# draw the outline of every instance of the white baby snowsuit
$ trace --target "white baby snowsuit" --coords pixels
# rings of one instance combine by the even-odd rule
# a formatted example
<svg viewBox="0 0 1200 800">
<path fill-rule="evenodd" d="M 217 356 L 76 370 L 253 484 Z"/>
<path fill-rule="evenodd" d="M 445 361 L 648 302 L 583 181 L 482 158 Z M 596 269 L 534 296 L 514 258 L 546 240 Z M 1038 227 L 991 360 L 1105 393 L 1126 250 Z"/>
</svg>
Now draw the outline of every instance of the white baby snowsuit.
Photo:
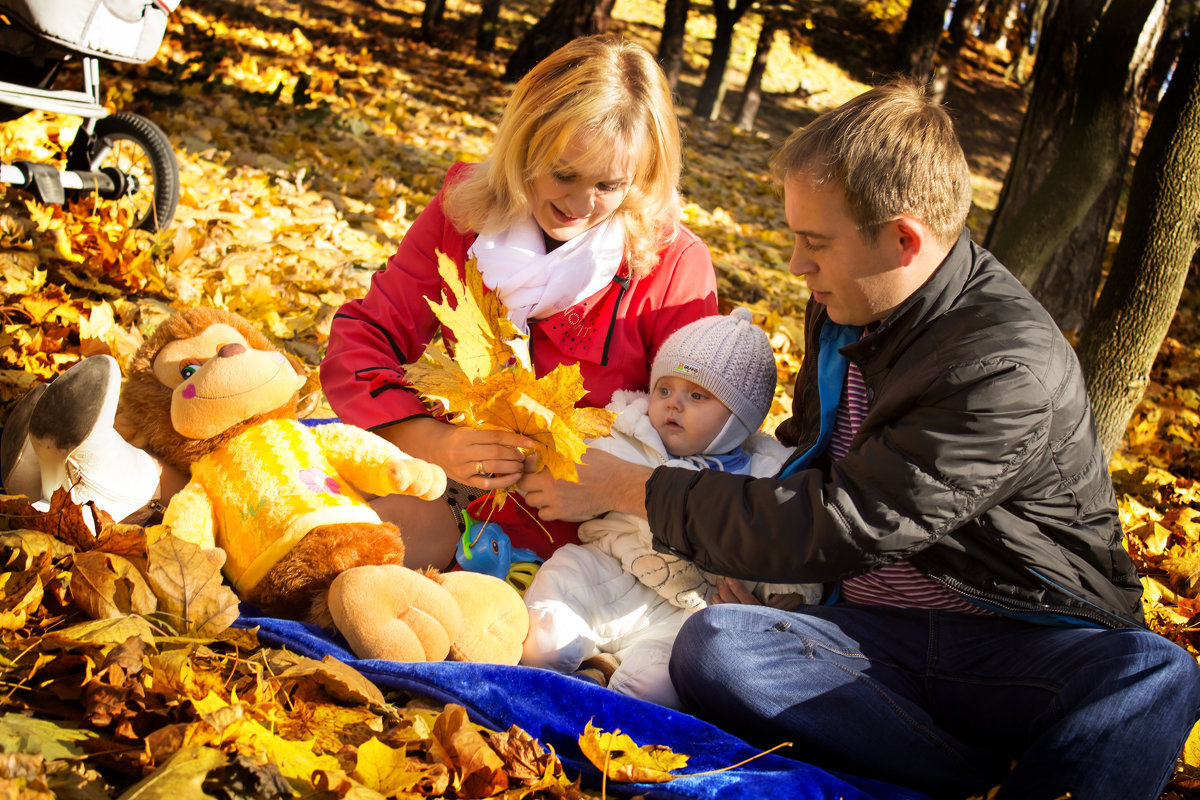
<svg viewBox="0 0 1200 800">
<path fill-rule="evenodd" d="M 682 623 L 692 613 L 706 606 L 716 588 L 716 577 L 701 570 L 690 561 L 653 550 L 647 521 L 619 511 L 583 523 L 578 532 L 583 545 L 564 544 L 540 567 L 524 596 L 531 617 L 521 663 L 569 673 L 577 670 L 583 660 L 602 652 L 614 655 L 620 663 L 609 682 L 610 688 L 667 706 L 680 706 L 667 670 L 672 643 Z M 698 456 L 677 459 L 666 452 L 647 415 L 648 394 L 622 391 L 615 393 L 607 409 L 619 413 L 609 436 L 588 443 L 632 463 L 695 469 L 718 466 L 717 461 Z M 742 446 L 750 458 L 745 474 L 763 477 L 775 474 L 792 451 L 767 434 L 760 432 L 751 435 Z M 750 584 L 756 596 L 765 602 L 771 594 L 801 593 L 809 603 L 818 601 L 822 587 L 814 584 L 759 584 Z"/>
</svg>

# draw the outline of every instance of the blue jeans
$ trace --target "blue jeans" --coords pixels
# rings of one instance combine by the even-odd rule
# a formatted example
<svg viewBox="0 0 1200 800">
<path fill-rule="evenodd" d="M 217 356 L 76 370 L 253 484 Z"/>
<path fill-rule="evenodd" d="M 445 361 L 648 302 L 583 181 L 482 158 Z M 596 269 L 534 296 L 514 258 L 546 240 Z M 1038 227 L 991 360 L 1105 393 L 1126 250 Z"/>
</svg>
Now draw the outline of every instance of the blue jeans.
<svg viewBox="0 0 1200 800">
<path fill-rule="evenodd" d="M 1153 800 L 1169 780 L 1187 735 L 1200 714 L 1200 668 L 1185 650 L 1149 630 L 1044 627 L 1005 618 L 843 604 L 786 612 L 765 607 L 729 604 L 710 607 L 688 619 L 676 640 L 670 664 L 671 677 L 687 709 L 760 747 L 792 741 L 790 756 L 825 768 L 880 779 L 936 797 L 962 798 L 1002 784 L 1001 798 L 1032 800 L 1070 795 L 1088 800 Z"/>
</svg>

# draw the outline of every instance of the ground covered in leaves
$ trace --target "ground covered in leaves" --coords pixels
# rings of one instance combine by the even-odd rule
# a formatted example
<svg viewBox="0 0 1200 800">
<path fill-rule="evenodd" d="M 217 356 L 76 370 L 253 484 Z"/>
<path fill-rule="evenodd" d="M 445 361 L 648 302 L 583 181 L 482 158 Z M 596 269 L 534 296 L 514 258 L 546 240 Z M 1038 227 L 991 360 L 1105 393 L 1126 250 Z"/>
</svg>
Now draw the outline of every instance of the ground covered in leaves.
<svg viewBox="0 0 1200 800">
<path fill-rule="evenodd" d="M 0 406 L 6 411 L 31 386 L 90 354 L 110 353 L 123 363 L 151 329 L 174 309 L 205 303 L 225 307 L 250 319 L 309 366 L 304 412 L 327 416 L 315 375 L 332 315 L 345 300 L 361 294 L 454 162 L 484 157 L 509 87 L 500 81 L 504 54 L 540 10 L 505 4 L 497 57 L 470 51 L 474 5 L 451 4 L 445 30 L 428 41 L 417 36 L 421 7 L 417 2 L 267 0 L 256 4 L 209 0 L 180 6 L 158 56 L 146 65 L 104 65 L 102 80 L 109 106 L 149 116 L 168 134 L 180 160 L 182 194 L 174 223 L 160 236 L 133 230 L 112 204 L 84 202 L 67 209 L 41 205 L 10 187 L 0 208 Z M 52 515 L 34 515 L 20 501 L 8 500 L 0 511 L 0 642 L 0 782 L 31 797 L 162 796 L 203 791 L 218 796 L 416 797 L 579 796 L 582 790 L 552 756 L 521 733 L 478 730 L 457 707 L 430 707 L 418 698 L 388 696 L 338 663 L 318 663 L 258 646 L 252 632 L 230 628 L 232 600 L 195 553 L 148 543 L 140 531 L 109 527 L 93 537 L 75 507 L 60 502 Z M 823 18 L 773 56 L 759 132 L 691 119 L 685 108 L 701 76 L 712 17 L 694 12 L 680 100 L 686 139 L 685 220 L 712 248 L 724 304 L 749 305 L 773 338 L 783 387 L 791 384 L 805 288 L 785 271 L 790 245 L 780 203 L 765 173 L 769 155 L 790 129 L 863 88 L 862 54 L 873 51 L 869 30 Z M 1147 615 L 1154 629 L 1200 654 L 1200 502 L 1195 465 L 1200 404 L 1200 296 L 1186 294 L 1112 471 L 1132 554 L 1144 577 Z M 976 175 L 972 229 L 982 233 L 1001 180 L 1024 100 L 978 52 L 967 63 L 969 77 L 950 95 Z M 80 120 L 37 112 L 0 126 L 0 158 L 59 163 Z M 656 5 L 618 1 L 617 26 L 650 42 L 662 13 Z M 1168 795 L 1187 796 L 1200 779 L 1200 754 L 1189 749 Z M 740 28 L 732 75 L 735 89 L 757 32 L 752 24 Z M 770 423 L 787 413 L 790 399 L 781 392 Z"/>
</svg>

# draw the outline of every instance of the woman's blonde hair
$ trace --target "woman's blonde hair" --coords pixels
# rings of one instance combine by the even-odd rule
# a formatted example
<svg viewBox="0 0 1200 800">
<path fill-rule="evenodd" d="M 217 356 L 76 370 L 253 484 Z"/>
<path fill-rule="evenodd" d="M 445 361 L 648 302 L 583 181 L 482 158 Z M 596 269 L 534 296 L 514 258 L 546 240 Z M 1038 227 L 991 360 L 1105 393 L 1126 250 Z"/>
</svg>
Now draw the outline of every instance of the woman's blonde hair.
<svg viewBox="0 0 1200 800">
<path fill-rule="evenodd" d="M 489 158 L 446 187 L 443 204 L 450 221 L 461 231 L 494 233 L 507 229 L 531 212 L 531 182 L 564 166 L 559 160 L 570 145 L 584 143 L 587 149 L 574 163 L 593 164 L 624 155 L 629 158 L 633 176 L 627 193 L 617 212 L 625 220 L 625 259 L 635 274 L 647 274 L 656 262 L 657 252 L 674 238 L 680 214 L 678 188 L 681 165 L 681 136 L 667 80 L 651 54 L 644 47 L 611 34 L 574 39 L 544 59 L 519 81 L 504 111 Z"/>
<path fill-rule="evenodd" d="M 782 184 L 790 176 L 802 173 L 817 185 L 836 183 L 843 189 L 851 215 L 867 237 L 874 238 L 883 224 L 904 214 L 924 222 L 943 246 L 952 247 L 964 227 L 971 203 L 972 192 L 967 164 L 951 120 L 945 110 L 928 97 L 921 86 L 905 79 L 870 89 L 793 133 L 770 162 L 773 177 Z"/>
</svg>

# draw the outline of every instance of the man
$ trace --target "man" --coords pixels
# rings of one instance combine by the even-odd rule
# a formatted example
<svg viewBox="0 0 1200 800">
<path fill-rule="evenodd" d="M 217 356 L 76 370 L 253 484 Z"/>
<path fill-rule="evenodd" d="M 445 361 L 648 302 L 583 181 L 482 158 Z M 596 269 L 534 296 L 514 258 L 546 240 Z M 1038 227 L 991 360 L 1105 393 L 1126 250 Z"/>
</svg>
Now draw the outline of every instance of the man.
<svg viewBox="0 0 1200 800">
<path fill-rule="evenodd" d="M 756 605 L 736 580 L 684 626 L 671 657 L 672 680 L 690 710 L 762 746 L 791 740 L 796 757 L 827 767 L 887 780 L 940 797 L 963 797 L 1002 784 L 1001 798 L 1157 798 L 1200 711 L 1200 671 L 1185 650 L 1143 628 L 1139 581 L 1124 549 L 1115 500 L 1076 358 L 1052 320 L 1011 274 L 963 231 L 971 195 L 966 163 L 948 116 L 912 85 L 898 84 L 869 90 L 792 135 L 772 162 L 796 242 L 789 268 L 809 283 L 805 359 L 795 385 L 794 414 L 776 434 L 797 453 L 775 478 L 632 467 L 592 454 L 577 486 L 526 476 L 527 500 L 549 518 L 581 518 L 611 508 L 646 514 L 657 545 L 716 573 L 761 580 L 826 582 L 827 602 L 791 613 Z"/>
</svg>

